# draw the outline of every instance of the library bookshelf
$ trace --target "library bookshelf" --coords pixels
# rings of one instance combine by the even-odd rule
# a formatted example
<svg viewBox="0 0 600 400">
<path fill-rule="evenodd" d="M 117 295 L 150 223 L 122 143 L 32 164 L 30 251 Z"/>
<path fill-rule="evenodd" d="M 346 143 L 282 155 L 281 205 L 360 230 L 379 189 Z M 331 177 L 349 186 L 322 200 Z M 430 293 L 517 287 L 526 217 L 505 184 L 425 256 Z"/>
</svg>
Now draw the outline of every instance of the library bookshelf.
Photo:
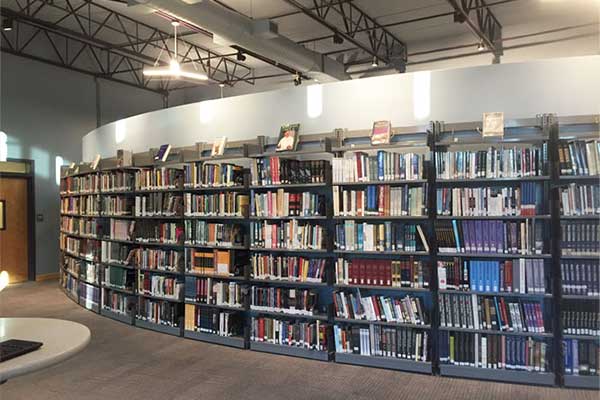
<svg viewBox="0 0 600 400">
<path fill-rule="evenodd" d="M 370 146 L 368 130 L 302 135 L 296 152 L 275 152 L 275 138 L 229 143 L 222 156 L 211 157 L 206 143 L 173 150 L 166 162 L 154 162 L 155 149 L 134 155 L 126 165 L 116 158 L 103 159 L 96 171 L 85 165 L 63 169 L 61 183 L 60 284 L 68 298 L 89 310 L 121 322 L 181 337 L 239 348 L 317 360 L 427 374 L 547 386 L 599 389 L 598 354 L 600 339 L 598 322 L 600 258 L 597 246 L 600 204 L 600 177 L 589 154 L 600 133 L 598 116 L 557 117 L 546 115 L 506 122 L 504 137 L 482 138 L 478 123 L 445 124 L 436 120 L 425 126 L 395 128 L 390 145 Z M 514 167 L 517 152 L 528 169 L 503 170 L 504 155 Z M 142 176 L 160 176 L 160 182 L 144 185 Z M 151 204 L 150 211 L 138 210 Z"/>
</svg>

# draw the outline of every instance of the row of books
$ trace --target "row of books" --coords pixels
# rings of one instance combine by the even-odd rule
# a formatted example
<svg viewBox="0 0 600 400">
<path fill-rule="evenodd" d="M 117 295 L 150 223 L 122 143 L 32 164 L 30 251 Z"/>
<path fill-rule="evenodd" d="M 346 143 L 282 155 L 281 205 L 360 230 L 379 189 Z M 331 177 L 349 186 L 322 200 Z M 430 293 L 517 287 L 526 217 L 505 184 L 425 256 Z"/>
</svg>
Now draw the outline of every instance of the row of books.
<svg viewBox="0 0 600 400">
<path fill-rule="evenodd" d="M 130 240 L 134 237 L 135 221 L 133 221 L 122 219 L 117 219 L 111 218 L 109 224 L 109 233 L 108 238 L 115 240 L 122 240 L 126 241 Z"/>
<path fill-rule="evenodd" d="M 380 150 L 375 154 L 371 155 L 365 152 L 360 152 L 346 153 L 344 157 L 336 158 L 332 159 L 333 182 L 340 183 L 367 182 L 402 180 L 413 180 L 424 179 L 425 175 L 424 170 L 424 166 L 425 154 L 409 153 L 400 153 Z"/>
<path fill-rule="evenodd" d="M 203 163 L 192 163 L 184 165 L 183 169 L 184 179 L 184 187 L 191 188 L 214 187 L 244 186 L 243 168 L 242 166 L 229 163 L 215 164 Z"/>
<path fill-rule="evenodd" d="M 183 196 L 170 193 L 151 193 L 149 194 L 135 197 L 134 212 L 134 216 L 181 216 L 183 212 Z"/>
<path fill-rule="evenodd" d="M 474 294 L 447 294 L 441 293 L 439 297 L 440 327 L 513 332 L 546 333 L 542 303 L 533 301 L 509 300 L 503 297 L 485 296 L 478 296 Z"/>
<path fill-rule="evenodd" d="M 328 325 L 319 321 L 310 322 L 261 317 L 253 317 L 251 320 L 250 333 L 250 341 L 262 342 L 317 351 L 324 351 L 328 350 L 327 333 Z"/>
<path fill-rule="evenodd" d="M 71 273 L 76 276 L 79 277 L 80 272 L 81 260 L 74 258 L 70 257 L 67 255 L 63 256 L 62 265 L 63 268 Z"/>
<path fill-rule="evenodd" d="M 101 204 L 102 216 L 128 216 L 133 215 L 132 210 L 134 203 L 133 199 L 131 197 L 123 196 L 102 196 Z"/>
<path fill-rule="evenodd" d="M 414 187 L 404 186 L 376 185 L 370 185 L 361 190 L 348 190 L 340 189 L 340 186 L 333 186 L 333 211 L 335 216 L 422 216 L 427 214 L 427 189 L 426 185 Z"/>
<path fill-rule="evenodd" d="M 568 221 L 561 221 L 561 250 L 563 255 L 600 255 L 600 223 L 596 222 Z"/>
<path fill-rule="evenodd" d="M 447 253 L 487 253 L 531 255 L 544 253 L 544 231 L 545 227 L 544 221 L 532 220 L 522 221 L 502 221 L 488 220 L 438 221 L 435 231 L 439 251 Z"/>
<path fill-rule="evenodd" d="M 239 336 L 243 335 L 243 317 L 234 312 L 204 307 L 199 307 L 192 304 L 185 304 L 185 314 L 184 329 L 188 331 L 199 332 L 226 337 Z"/>
<path fill-rule="evenodd" d="M 61 225 L 60 227 L 61 231 L 66 232 L 77 235 L 84 236 L 88 236 L 92 238 L 100 238 L 102 234 L 102 225 L 98 219 L 92 218 L 85 218 L 73 217 L 61 216 Z"/>
<path fill-rule="evenodd" d="M 565 374 L 570 375 L 593 376 L 598 376 L 600 373 L 600 367 L 599 363 L 600 357 L 600 346 L 597 342 L 591 341 L 584 341 L 572 339 L 563 340 L 564 354 L 564 360 Z"/>
<path fill-rule="evenodd" d="M 235 307 L 242 307 L 243 301 L 242 287 L 239 283 L 233 282 L 226 282 L 209 278 L 198 278 L 190 276 L 185 276 L 185 300 L 211 305 L 215 305 Z"/>
<path fill-rule="evenodd" d="M 293 256 L 284 256 L 278 255 L 254 253 L 251 258 L 251 268 L 253 279 L 298 282 L 323 282 L 326 277 L 326 270 L 327 260 L 322 258 L 309 258 Z"/>
<path fill-rule="evenodd" d="M 141 243 L 181 244 L 183 241 L 183 229 L 179 223 L 167 222 L 145 221 L 134 221 L 134 234 L 135 240 Z"/>
<path fill-rule="evenodd" d="M 108 263 L 121 264 L 126 266 L 135 264 L 136 249 L 130 247 L 131 246 L 115 242 L 102 241 L 101 244 L 100 261 L 103 263 Z"/>
<path fill-rule="evenodd" d="M 411 257 L 405 260 L 365 259 L 351 259 L 337 258 L 335 266 L 335 272 L 336 284 L 353 285 L 378 286 L 385 286 L 401 288 L 429 288 L 430 276 L 430 266 L 421 261 L 416 261 Z"/>
<path fill-rule="evenodd" d="M 600 184 L 588 185 L 582 185 L 580 184 L 572 183 L 567 186 L 560 187 L 561 215 L 568 216 L 573 216 L 596 215 L 600 214 Z"/>
<path fill-rule="evenodd" d="M 100 180 L 97 174 L 88 174 L 86 175 L 71 177 L 62 178 L 60 181 L 60 194 L 75 194 L 98 193 L 100 190 Z"/>
<path fill-rule="evenodd" d="M 301 223 L 297 220 L 290 220 L 290 221 L 271 223 L 267 221 L 255 222 L 251 222 L 250 240 L 251 246 L 259 248 L 272 249 L 309 250 L 322 250 L 327 248 L 326 233 L 326 228 L 318 224 Z"/>
<path fill-rule="evenodd" d="M 456 259 L 452 261 L 438 261 L 438 277 L 439 289 L 445 290 L 447 289 L 478 292 L 515 293 L 545 294 L 549 283 L 546 279 L 544 259 L 520 259 L 500 261 L 461 260 Z"/>
<path fill-rule="evenodd" d="M 500 335 L 456 332 L 442 332 L 440 334 L 440 363 L 488 369 L 497 369 L 536 372 L 550 372 L 552 367 L 551 344 L 529 337 L 517 337 Z"/>
<path fill-rule="evenodd" d="M 101 247 L 98 241 L 91 239 L 83 239 L 70 237 L 61 233 L 59 236 L 59 242 L 60 250 L 64 251 L 72 255 L 84 258 L 89 261 L 98 261 L 100 258 L 100 251 Z"/>
<path fill-rule="evenodd" d="M 336 353 L 349 353 L 367 356 L 373 356 L 398 358 L 422 362 L 427 362 L 431 360 L 430 351 L 431 346 L 429 333 L 424 330 L 419 330 L 410 328 L 392 327 L 386 327 L 374 325 L 369 325 L 369 327 L 335 325 L 333 328 Z"/>
<path fill-rule="evenodd" d="M 336 224 L 335 248 L 339 250 L 354 251 L 430 251 L 422 226 L 413 224 L 395 223 L 388 221 L 381 223 L 361 223 L 354 221 L 346 221 L 342 224 Z"/>
<path fill-rule="evenodd" d="M 436 171 L 438 179 L 508 178 L 539 176 L 544 176 L 548 174 L 548 167 L 547 144 L 545 143 L 540 147 L 526 147 L 512 146 L 490 147 L 486 150 L 436 152 Z"/>
<path fill-rule="evenodd" d="M 465 187 L 455 188 L 438 188 L 437 193 L 437 215 L 465 216 L 532 216 L 542 213 L 544 196 L 542 185 L 534 182 L 522 182 L 519 187 L 487 187 L 469 188 Z"/>
<path fill-rule="evenodd" d="M 136 191 L 151 190 L 157 190 L 180 189 L 182 181 L 182 171 L 174 168 L 157 167 L 155 168 L 144 168 L 135 172 L 134 187 Z"/>
<path fill-rule="evenodd" d="M 125 294 L 120 292 L 114 291 L 108 289 L 104 289 L 102 296 L 102 308 L 111 312 L 119 314 L 123 316 L 127 316 L 131 315 L 134 311 L 135 307 L 135 302 L 134 297 Z"/>
<path fill-rule="evenodd" d="M 199 251 L 201 250 L 188 248 L 186 249 L 187 265 L 186 271 L 191 273 L 211 275 L 222 276 L 243 276 L 243 265 L 236 265 L 233 252 L 230 250 L 220 250 L 216 249 Z"/>
<path fill-rule="evenodd" d="M 597 260 L 588 260 L 566 261 L 561 261 L 561 268 L 562 290 L 564 295 L 577 295 L 600 296 L 600 266 Z"/>
<path fill-rule="evenodd" d="M 180 251 L 169 249 L 143 248 L 137 248 L 131 251 L 134 251 L 134 260 L 133 264 L 138 267 L 144 269 L 148 269 L 160 271 L 179 272 L 183 272 L 184 255 L 182 251 Z"/>
<path fill-rule="evenodd" d="M 61 214 L 77 214 L 93 216 L 98 216 L 100 212 L 100 195 L 81 195 L 83 196 L 69 197 L 61 198 L 60 203 L 60 210 Z"/>
<path fill-rule="evenodd" d="M 244 243 L 243 236 L 243 229 L 241 225 L 236 224 L 213 223 L 200 220 L 184 220 L 185 234 L 185 244 L 191 245 L 208 246 L 228 246 L 241 245 Z"/>
<path fill-rule="evenodd" d="M 80 304 L 88 308 L 96 307 L 100 305 L 100 291 L 99 287 L 88 284 L 80 280 L 79 285 L 79 300 Z"/>
<path fill-rule="evenodd" d="M 419 325 L 427 325 L 429 322 L 429 317 L 421 298 L 408 296 L 402 298 L 378 295 L 362 296 L 359 289 L 356 293 L 340 291 L 334 292 L 334 307 L 336 317 L 341 318 L 360 320 L 392 322 L 397 323 Z"/>
<path fill-rule="evenodd" d="M 251 180 L 253 186 L 285 184 L 306 184 L 325 183 L 326 179 L 326 172 L 329 167 L 329 162 L 322 160 L 310 160 L 302 161 L 277 157 L 265 157 L 253 159 L 251 165 Z"/>
<path fill-rule="evenodd" d="M 278 312 L 301 315 L 314 315 L 317 313 L 318 295 L 317 291 L 306 289 L 302 289 L 275 287 L 266 287 L 252 286 L 250 290 L 250 308 L 257 311 Z"/>
<path fill-rule="evenodd" d="M 60 283 L 63 288 L 64 289 L 74 297 L 76 298 L 79 295 L 77 294 L 78 288 L 78 282 L 76 278 L 75 278 L 71 275 L 65 272 L 61 272 L 60 277 Z"/>
<path fill-rule="evenodd" d="M 591 176 L 600 174 L 600 141 L 596 140 L 576 140 L 572 141 L 559 143 L 559 165 L 561 174 L 566 175 Z"/>
<path fill-rule="evenodd" d="M 120 289 L 133 290 L 135 283 L 135 271 L 130 269 L 121 268 L 113 266 L 108 266 L 104 268 L 104 284 L 111 287 Z"/>
<path fill-rule="evenodd" d="M 178 327 L 181 314 L 180 305 L 177 303 L 140 297 L 138 300 L 138 305 L 136 317 L 138 319 L 156 324 L 174 327 Z"/>
<path fill-rule="evenodd" d="M 134 176 L 133 172 L 123 171 L 112 171 L 110 172 L 103 172 L 100 176 L 100 190 L 103 192 L 130 191 L 134 188 Z"/>
<path fill-rule="evenodd" d="M 234 192 L 223 192 L 214 194 L 200 194 L 184 193 L 184 216 L 236 216 L 240 217 L 248 215 L 248 210 L 249 196 L 245 194 L 241 194 Z"/>
<path fill-rule="evenodd" d="M 581 335 L 586 335 L 600 337 L 600 314 L 597 303 L 593 302 L 587 302 L 585 303 L 569 301 L 564 303 L 561 309 L 561 316 L 564 334 Z"/>
<path fill-rule="evenodd" d="M 327 203 L 324 195 L 309 192 L 293 193 L 287 192 L 282 189 L 276 191 L 258 192 L 252 189 L 251 193 L 250 208 L 251 216 L 262 217 L 279 217 L 300 216 L 304 217 L 311 216 L 325 216 Z"/>
<path fill-rule="evenodd" d="M 175 300 L 180 300 L 184 288 L 183 283 L 179 279 L 174 277 L 150 273 L 150 272 L 140 272 L 138 274 L 138 293 L 143 294 L 167 298 Z"/>
</svg>

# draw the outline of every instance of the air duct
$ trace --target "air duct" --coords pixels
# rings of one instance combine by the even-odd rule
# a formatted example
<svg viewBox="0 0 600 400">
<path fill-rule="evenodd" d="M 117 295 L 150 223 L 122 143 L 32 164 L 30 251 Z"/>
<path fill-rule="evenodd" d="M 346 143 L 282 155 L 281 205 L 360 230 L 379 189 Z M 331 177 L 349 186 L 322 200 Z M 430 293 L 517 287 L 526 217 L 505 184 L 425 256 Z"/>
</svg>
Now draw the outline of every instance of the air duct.
<svg viewBox="0 0 600 400">
<path fill-rule="evenodd" d="M 306 75 L 318 79 L 322 82 L 351 79 L 342 63 L 316 52 L 309 50 L 278 33 L 275 24 L 270 21 L 254 20 L 207 0 L 129 0 L 132 5 L 141 5 L 166 12 L 182 20 L 198 26 L 213 33 L 215 42 L 220 44 L 235 45 L 247 49 L 293 68 Z"/>
</svg>

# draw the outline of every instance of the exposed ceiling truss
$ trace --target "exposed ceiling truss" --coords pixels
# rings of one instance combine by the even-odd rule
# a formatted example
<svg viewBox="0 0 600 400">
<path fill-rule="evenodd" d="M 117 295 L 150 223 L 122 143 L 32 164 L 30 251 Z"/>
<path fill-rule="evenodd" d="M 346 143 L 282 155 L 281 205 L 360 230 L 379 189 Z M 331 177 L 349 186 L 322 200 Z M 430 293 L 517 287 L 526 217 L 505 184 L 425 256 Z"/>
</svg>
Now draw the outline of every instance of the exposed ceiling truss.
<svg viewBox="0 0 600 400">
<path fill-rule="evenodd" d="M 468 27 L 479 39 L 494 55 L 494 62 L 500 63 L 500 57 L 503 53 L 502 32 L 502 26 L 484 0 L 446 0 L 455 9 L 454 21 L 460 23 L 465 23 Z M 473 13 L 476 18 L 472 19 Z"/>
<path fill-rule="evenodd" d="M 332 31 L 334 35 L 339 35 L 360 50 L 376 60 L 394 68 L 400 72 L 404 72 L 407 59 L 407 47 L 403 42 L 388 30 L 350 1 L 328 0 L 313 0 L 313 8 L 306 7 L 296 0 L 283 0 L 306 15 Z"/>
<path fill-rule="evenodd" d="M 169 57 L 175 57 L 172 34 L 141 22 L 89 0 L 67 0 L 61 3 L 44 0 L 13 0 L 13 8 L 1 7 L 1 15 L 13 19 L 13 30 L 8 32 L 2 31 L 0 43 L 2 51 L 48 63 L 109 80 L 115 81 L 164 94 L 185 82 L 156 79 L 150 80 L 142 74 L 144 66 L 168 65 Z M 193 67 L 209 76 L 212 81 L 232 85 L 239 81 L 254 85 L 253 70 L 240 62 L 183 39 L 178 39 L 178 59 L 180 63 L 191 63 Z M 46 14 L 52 17 L 42 19 Z"/>
</svg>

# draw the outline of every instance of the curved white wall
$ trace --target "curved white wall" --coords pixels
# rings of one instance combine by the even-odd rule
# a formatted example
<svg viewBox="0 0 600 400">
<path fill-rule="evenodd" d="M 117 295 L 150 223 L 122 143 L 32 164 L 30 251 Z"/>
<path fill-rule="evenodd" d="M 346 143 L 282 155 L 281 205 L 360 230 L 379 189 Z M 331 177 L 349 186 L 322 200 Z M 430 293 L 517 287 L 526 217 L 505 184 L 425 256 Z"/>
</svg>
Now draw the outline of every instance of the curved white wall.
<svg viewBox="0 0 600 400">
<path fill-rule="evenodd" d="M 274 91 L 200 102 L 139 115 L 103 126 L 87 134 L 83 139 L 83 161 L 91 161 L 97 153 L 104 157 L 115 156 L 117 148 L 140 152 L 167 142 L 175 146 L 183 146 L 205 141 L 211 143 L 218 137 L 226 136 L 231 140 L 252 138 L 258 135 L 276 136 L 282 124 L 300 122 L 302 133 L 322 133 L 338 128 L 359 129 L 370 128 L 374 120 L 389 119 L 395 127 L 425 124 L 431 119 L 455 122 L 479 120 L 484 111 L 504 111 L 506 118 L 528 118 L 540 113 L 555 113 L 559 115 L 576 115 L 600 113 L 600 55 L 512 64 L 505 64 L 440 71 L 410 73 L 326 84 L 315 89 L 305 85 Z M 307 104 L 307 92 L 311 92 L 311 105 Z"/>
</svg>

